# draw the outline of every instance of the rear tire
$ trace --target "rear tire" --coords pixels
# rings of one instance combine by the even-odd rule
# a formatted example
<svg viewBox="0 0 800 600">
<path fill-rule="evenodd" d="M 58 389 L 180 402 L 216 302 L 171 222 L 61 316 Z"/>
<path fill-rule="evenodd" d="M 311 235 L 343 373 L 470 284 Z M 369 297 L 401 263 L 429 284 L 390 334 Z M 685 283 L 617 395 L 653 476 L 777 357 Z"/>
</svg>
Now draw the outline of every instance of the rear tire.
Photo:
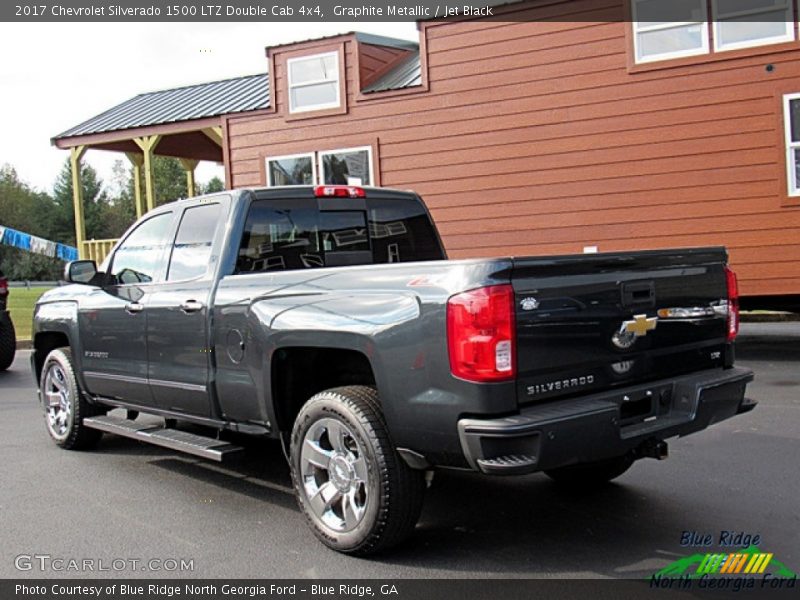
<svg viewBox="0 0 800 600">
<path fill-rule="evenodd" d="M 104 413 L 102 409 L 91 404 L 87 401 L 79 387 L 72 362 L 71 350 L 67 348 L 59 348 L 50 352 L 44 361 L 40 382 L 40 395 L 47 431 L 56 444 L 65 449 L 76 450 L 94 447 L 103 435 L 101 431 L 84 426 L 82 419 Z"/>
<path fill-rule="evenodd" d="M 547 475 L 557 483 L 568 487 L 585 489 L 601 486 L 625 473 L 632 465 L 634 460 L 631 455 L 627 454 L 622 456 L 595 462 L 578 464 L 545 471 Z"/>
<path fill-rule="evenodd" d="M 0 371 L 6 371 L 11 365 L 15 357 L 16 347 L 16 342 L 15 329 L 10 317 L 4 316 L 0 312 Z"/>
<path fill-rule="evenodd" d="M 327 546 L 342 553 L 364 556 L 377 553 L 396 545 L 412 533 L 421 511 L 425 487 L 424 472 L 411 469 L 396 452 L 390 440 L 386 424 L 380 411 L 377 390 L 363 386 L 347 386 L 324 391 L 312 397 L 302 408 L 295 421 L 290 444 L 290 466 L 298 504 L 314 534 Z"/>
</svg>

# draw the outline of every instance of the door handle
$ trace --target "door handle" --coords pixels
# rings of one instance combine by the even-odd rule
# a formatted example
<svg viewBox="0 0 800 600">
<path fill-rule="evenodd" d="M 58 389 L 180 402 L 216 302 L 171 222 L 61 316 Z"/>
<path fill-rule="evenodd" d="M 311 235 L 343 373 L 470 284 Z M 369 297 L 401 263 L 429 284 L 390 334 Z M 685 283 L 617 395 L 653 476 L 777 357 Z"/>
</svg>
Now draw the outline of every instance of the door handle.
<svg viewBox="0 0 800 600">
<path fill-rule="evenodd" d="M 195 300 L 188 300 L 183 302 L 180 306 L 181 311 L 188 314 L 189 313 L 197 312 L 203 309 L 204 306 L 203 303 Z"/>
<path fill-rule="evenodd" d="M 131 314 L 135 314 L 139 313 L 143 311 L 144 307 L 141 303 L 136 302 L 132 302 L 125 305 L 125 311 Z"/>
</svg>

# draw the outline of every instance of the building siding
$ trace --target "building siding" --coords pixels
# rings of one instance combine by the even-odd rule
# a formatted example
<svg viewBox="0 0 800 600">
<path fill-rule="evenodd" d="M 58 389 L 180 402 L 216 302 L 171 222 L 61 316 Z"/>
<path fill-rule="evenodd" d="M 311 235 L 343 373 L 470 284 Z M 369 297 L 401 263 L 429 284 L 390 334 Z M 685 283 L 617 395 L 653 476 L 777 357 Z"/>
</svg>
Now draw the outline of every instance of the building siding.
<svg viewBox="0 0 800 600">
<path fill-rule="evenodd" d="M 379 151 L 379 184 L 416 190 L 426 199 L 451 258 L 574 253 L 595 245 L 604 251 L 726 244 L 745 295 L 800 294 L 800 203 L 787 198 L 781 94 L 800 91 L 800 41 L 775 50 L 765 47 L 710 60 L 631 67 L 629 22 L 472 22 L 421 25 L 427 48 L 428 90 L 412 95 L 360 98 L 355 39 L 345 38 L 347 113 L 287 120 L 285 76 L 279 54 L 275 54 L 275 113 L 256 117 L 228 117 L 227 126 L 232 186 L 264 185 L 264 156 L 374 144 Z M 623 5 L 621 1 L 564 3 L 560 10 L 588 10 L 600 20 L 622 15 Z M 559 5 L 546 7 L 553 15 Z"/>
</svg>

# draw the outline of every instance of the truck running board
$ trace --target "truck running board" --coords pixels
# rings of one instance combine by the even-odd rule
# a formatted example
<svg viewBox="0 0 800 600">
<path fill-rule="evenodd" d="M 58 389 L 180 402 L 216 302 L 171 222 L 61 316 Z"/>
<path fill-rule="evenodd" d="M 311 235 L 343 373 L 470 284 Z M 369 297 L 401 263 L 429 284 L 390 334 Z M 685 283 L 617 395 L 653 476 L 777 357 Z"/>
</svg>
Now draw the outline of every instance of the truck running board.
<svg viewBox="0 0 800 600">
<path fill-rule="evenodd" d="M 134 421 L 107 416 L 100 416 L 83 419 L 83 423 L 86 427 L 152 444 L 219 462 L 244 450 L 243 448 L 218 439 L 210 438 L 175 429 L 160 427 L 149 424 L 138 424 Z"/>
</svg>

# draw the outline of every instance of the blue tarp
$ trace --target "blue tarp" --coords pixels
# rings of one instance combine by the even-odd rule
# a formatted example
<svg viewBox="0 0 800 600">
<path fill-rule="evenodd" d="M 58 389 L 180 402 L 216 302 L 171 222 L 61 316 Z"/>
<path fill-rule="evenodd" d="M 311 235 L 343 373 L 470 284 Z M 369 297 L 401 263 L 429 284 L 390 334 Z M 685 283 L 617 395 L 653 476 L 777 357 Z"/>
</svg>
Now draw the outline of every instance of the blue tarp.
<svg viewBox="0 0 800 600">
<path fill-rule="evenodd" d="M 78 252 L 76 248 L 71 246 L 43 239 L 36 236 L 0 225 L 0 244 L 7 245 L 31 252 L 60 259 L 66 262 L 78 259 Z"/>
</svg>

